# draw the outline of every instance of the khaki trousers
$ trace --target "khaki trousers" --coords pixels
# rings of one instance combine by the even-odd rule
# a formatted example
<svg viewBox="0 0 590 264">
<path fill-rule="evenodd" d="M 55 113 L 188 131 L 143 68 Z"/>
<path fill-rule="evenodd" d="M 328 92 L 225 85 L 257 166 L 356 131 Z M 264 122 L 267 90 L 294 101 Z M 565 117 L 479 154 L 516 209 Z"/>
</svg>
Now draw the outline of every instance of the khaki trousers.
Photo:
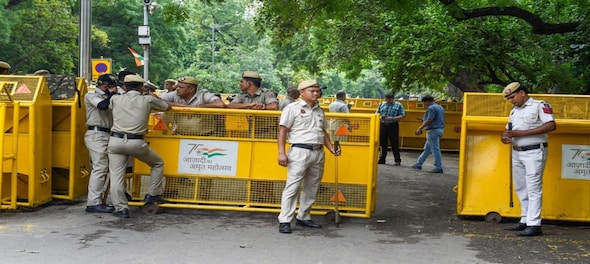
<svg viewBox="0 0 590 264">
<path fill-rule="evenodd" d="M 163 169 L 164 163 L 162 158 L 155 152 L 151 149 L 146 141 L 142 139 L 128 139 L 124 138 L 110 137 L 108 148 L 109 167 L 111 184 L 110 189 L 111 201 L 112 201 L 116 211 L 120 211 L 124 209 L 128 209 L 128 202 L 125 196 L 124 178 L 129 156 L 133 156 L 137 159 L 145 163 L 151 167 L 150 179 L 151 178 L 148 194 L 153 195 L 161 195 L 163 192 Z"/>
<path fill-rule="evenodd" d="M 102 200 L 108 184 L 108 179 L 109 165 L 107 151 L 110 136 L 108 132 L 89 130 L 86 133 L 84 138 L 85 144 L 89 152 L 91 163 L 91 171 L 88 185 L 87 206 L 93 206 L 102 204 Z"/>
<path fill-rule="evenodd" d="M 315 200 L 317 191 L 321 181 L 324 169 L 324 163 L 325 157 L 323 149 L 319 150 L 310 150 L 294 147 L 289 149 L 287 154 L 288 160 L 288 174 L 286 183 L 282 194 L 281 205 L 281 211 L 278 217 L 279 223 L 288 223 L 292 221 L 297 204 L 297 197 L 300 185 L 304 184 L 300 195 L 299 204 L 300 207 L 298 212 L 297 219 L 302 220 L 311 220 L 311 208 Z"/>
</svg>

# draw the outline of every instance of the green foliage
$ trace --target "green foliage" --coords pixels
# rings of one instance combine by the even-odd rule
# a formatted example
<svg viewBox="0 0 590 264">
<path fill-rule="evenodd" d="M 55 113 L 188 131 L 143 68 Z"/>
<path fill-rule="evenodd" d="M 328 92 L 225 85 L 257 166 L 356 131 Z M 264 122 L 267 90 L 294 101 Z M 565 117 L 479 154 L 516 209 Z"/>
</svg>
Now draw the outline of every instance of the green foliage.
<svg viewBox="0 0 590 264">
<path fill-rule="evenodd" d="M 156 9 L 148 16 L 152 42 L 149 51 L 149 80 L 160 85 L 166 79 L 189 75 L 199 79 L 202 87 L 216 92 L 237 93 L 241 73 L 246 70 L 258 71 L 263 77 L 262 86 L 284 94 L 286 87 L 314 77 L 329 88 L 323 92 L 328 96 L 342 89 L 352 96 L 379 97 L 390 90 L 400 94 L 419 92 L 442 92 L 449 83 L 465 91 L 499 91 L 509 81 L 520 81 L 537 92 L 579 93 L 590 88 L 590 2 L 583 0 L 538 1 L 534 0 L 457 1 L 351 0 L 301 0 L 295 1 L 273 0 L 210 0 L 192 1 L 160 0 Z M 78 31 L 79 1 L 35 0 L 8 1 L 0 0 L 0 60 L 7 60 L 17 73 L 29 73 L 44 67 L 56 73 L 76 73 L 79 49 L 77 45 Z M 114 72 L 123 68 L 143 74 L 143 67 L 136 67 L 128 46 L 142 54 L 143 48 L 138 44 L 137 27 L 143 24 L 143 6 L 140 1 L 92 0 L 92 58 L 112 58 Z M 508 7 L 515 7 L 534 15 L 549 25 L 564 23 L 580 23 L 578 29 L 572 33 L 535 35 L 529 21 L 509 15 L 496 15 L 467 18 L 474 11 L 504 10 Z"/>
<path fill-rule="evenodd" d="M 588 61 L 580 58 L 588 58 L 588 18 L 590 2 L 581 0 L 553 1 L 535 1 L 531 0 L 511 1 L 372 1 L 351 0 L 332 1 L 335 5 L 316 0 L 290 1 L 265 1 L 257 23 L 258 29 L 269 33 L 279 48 L 298 46 L 288 57 L 293 58 L 306 58 L 298 68 L 307 68 L 315 71 L 335 67 L 355 79 L 365 69 L 370 69 L 374 59 L 384 66 L 381 71 L 390 90 L 422 89 L 426 87 L 441 90 L 450 83 L 468 91 L 482 91 L 505 85 L 511 81 L 521 81 L 539 93 L 549 90 L 570 93 L 579 93 L 590 87 L 588 79 Z M 538 17 L 548 24 L 577 23 L 581 25 L 575 33 L 536 35 L 532 33 L 530 21 L 506 15 L 488 15 L 467 19 L 465 14 L 471 11 L 486 12 L 496 7 L 503 11 L 505 7 L 516 7 Z M 292 14 L 306 14 L 305 20 Z"/>
<path fill-rule="evenodd" d="M 8 16 L 0 19 L 0 26 L 8 25 L 10 29 L 1 34 L 7 34 L 6 41 L 0 42 L 0 57 L 9 62 L 12 67 L 12 72 L 23 74 L 32 73 L 39 69 L 47 69 L 54 73 L 73 74 L 77 60 L 77 49 L 77 31 L 76 18 L 71 15 L 72 7 L 67 2 L 54 0 L 31 0 L 12 7 Z M 8 11 L 3 9 L 2 14 Z"/>
</svg>

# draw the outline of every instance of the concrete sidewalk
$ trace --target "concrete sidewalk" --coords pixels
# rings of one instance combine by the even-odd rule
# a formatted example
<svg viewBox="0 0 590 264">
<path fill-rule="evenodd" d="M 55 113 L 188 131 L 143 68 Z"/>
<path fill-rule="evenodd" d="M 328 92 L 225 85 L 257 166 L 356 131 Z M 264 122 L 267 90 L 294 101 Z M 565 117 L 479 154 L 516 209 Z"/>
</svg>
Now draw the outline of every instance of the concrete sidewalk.
<svg viewBox="0 0 590 264">
<path fill-rule="evenodd" d="M 0 212 L 0 263 L 259 263 L 483 263 L 590 263 L 590 231 L 582 224 L 544 224 L 544 237 L 522 238 L 501 229 L 507 224 L 486 223 L 481 219 L 464 219 L 455 217 L 456 195 L 452 190 L 457 181 L 458 153 L 443 153 L 444 175 L 413 171 L 410 167 L 420 152 L 402 151 L 402 167 L 394 167 L 391 154 L 385 165 L 379 165 L 378 203 L 371 219 L 343 218 L 339 228 L 319 215 L 313 220 L 325 226 L 321 229 L 309 229 L 293 226 L 293 234 L 279 234 L 276 214 L 194 210 L 190 209 L 164 209 L 157 215 L 144 215 L 139 208 L 131 208 L 131 219 L 119 219 L 107 214 L 93 214 L 84 212 L 85 205 L 83 199 L 77 202 L 56 201 L 40 208 Z M 432 161 L 430 157 L 423 169 L 430 169 Z"/>
</svg>

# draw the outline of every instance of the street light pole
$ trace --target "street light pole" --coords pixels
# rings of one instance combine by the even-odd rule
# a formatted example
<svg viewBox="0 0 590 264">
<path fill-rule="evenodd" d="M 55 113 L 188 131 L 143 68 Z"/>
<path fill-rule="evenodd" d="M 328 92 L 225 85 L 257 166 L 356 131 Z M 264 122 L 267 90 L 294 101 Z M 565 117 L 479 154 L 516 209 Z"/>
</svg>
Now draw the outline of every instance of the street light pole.
<svg viewBox="0 0 590 264">
<path fill-rule="evenodd" d="M 143 48 L 144 52 L 143 59 L 144 57 L 144 72 L 143 77 L 146 81 L 149 80 L 149 51 L 151 43 L 151 39 L 149 29 L 149 9 L 152 4 L 152 0 L 143 0 L 144 5 L 143 6 L 143 26 L 140 26 L 138 30 L 139 40 L 139 44 L 141 44 Z"/>
<path fill-rule="evenodd" d="M 79 61 L 78 76 L 79 76 L 85 79 L 87 84 L 90 84 L 92 79 L 90 60 L 91 52 L 91 21 L 92 7 L 91 0 L 80 0 L 80 20 L 79 27 L 80 33 L 79 38 Z"/>
<path fill-rule="evenodd" d="M 206 26 L 210 28 L 212 33 L 211 46 L 211 57 L 212 55 L 211 71 L 215 71 L 215 32 L 218 31 L 223 28 L 231 25 L 233 23 L 227 23 L 220 25 L 216 25 Z"/>
</svg>

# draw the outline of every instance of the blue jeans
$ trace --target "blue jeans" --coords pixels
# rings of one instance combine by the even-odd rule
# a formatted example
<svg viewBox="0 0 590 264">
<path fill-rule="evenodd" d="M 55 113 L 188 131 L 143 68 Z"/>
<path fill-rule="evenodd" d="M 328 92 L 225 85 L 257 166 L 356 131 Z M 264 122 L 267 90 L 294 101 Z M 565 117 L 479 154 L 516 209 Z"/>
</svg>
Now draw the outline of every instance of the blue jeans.
<svg viewBox="0 0 590 264">
<path fill-rule="evenodd" d="M 432 153 L 434 158 L 434 165 L 437 170 L 442 170 L 442 156 L 440 148 L 440 139 L 443 133 L 443 128 L 438 129 L 434 129 L 428 130 L 427 129 L 426 142 L 424 146 L 424 150 L 419 157 L 417 163 L 420 168 L 428 156 Z"/>
</svg>

